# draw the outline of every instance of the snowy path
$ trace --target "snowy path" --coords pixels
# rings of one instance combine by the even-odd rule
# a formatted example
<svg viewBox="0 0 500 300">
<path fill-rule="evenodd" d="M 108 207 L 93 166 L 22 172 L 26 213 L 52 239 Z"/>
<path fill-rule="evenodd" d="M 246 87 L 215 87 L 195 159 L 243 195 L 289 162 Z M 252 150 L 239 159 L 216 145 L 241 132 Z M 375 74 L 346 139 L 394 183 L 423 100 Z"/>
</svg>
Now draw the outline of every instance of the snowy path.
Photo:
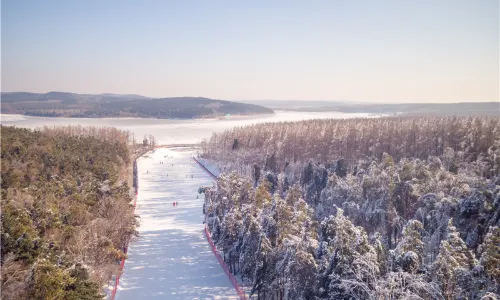
<svg viewBox="0 0 500 300">
<path fill-rule="evenodd" d="M 195 152 L 177 149 L 157 149 L 154 154 L 138 159 L 139 177 L 139 190 L 136 212 L 140 217 L 139 237 L 132 240 L 116 297 L 117 300 L 136 299 L 238 299 L 235 291 L 213 254 L 203 234 L 202 193 L 197 200 L 197 190 L 202 185 L 212 185 L 212 180 L 208 174 L 191 159 Z M 173 208 L 172 201 L 178 201 L 178 206 Z"/>
</svg>

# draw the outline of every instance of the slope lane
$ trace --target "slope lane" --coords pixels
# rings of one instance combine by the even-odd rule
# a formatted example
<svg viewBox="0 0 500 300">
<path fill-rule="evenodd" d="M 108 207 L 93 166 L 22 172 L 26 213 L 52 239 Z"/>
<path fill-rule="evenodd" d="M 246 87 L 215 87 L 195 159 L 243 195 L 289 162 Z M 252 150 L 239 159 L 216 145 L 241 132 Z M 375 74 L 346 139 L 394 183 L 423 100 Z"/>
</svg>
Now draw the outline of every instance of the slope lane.
<svg viewBox="0 0 500 300">
<path fill-rule="evenodd" d="M 139 190 L 136 212 L 140 217 L 139 237 L 133 239 L 128 250 L 128 256 L 116 298 L 120 300 L 133 299 L 238 299 L 235 291 L 213 254 L 203 234 L 203 194 L 198 197 L 197 190 L 202 185 L 212 185 L 212 178 L 190 158 L 196 153 L 189 149 L 178 148 L 176 149 L 159 149 L 138 160 L 139 174 Z M 174 201 L 178 201 L 178 206 L 173 206 Z"/>
</svg>

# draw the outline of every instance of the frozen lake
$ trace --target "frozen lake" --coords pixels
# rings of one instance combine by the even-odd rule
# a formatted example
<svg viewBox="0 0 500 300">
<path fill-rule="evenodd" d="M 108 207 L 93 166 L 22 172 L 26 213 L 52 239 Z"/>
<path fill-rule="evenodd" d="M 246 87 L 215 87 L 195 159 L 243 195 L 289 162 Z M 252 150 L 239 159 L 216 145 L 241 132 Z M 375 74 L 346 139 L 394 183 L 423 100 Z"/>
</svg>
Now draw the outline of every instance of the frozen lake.
<svg viewBox="0 0 500 300">
<path fill-rule="evenodd" d="M 209 138 L 213 132 L 220 132 L 233 127 L 265 122 L 296 121 L 310 119 L 341 118 L 369 117 L 369 114 L 363 113 L 317 112 L 300 112 L 276 111 L 276 115 L 218 120 L 177 120 L 155 119 L 125 118 L 101 118 L 97 119 L 81 118 L 60 118 L 34 117 L 18 115 L 8 115 L 4 114 L 0 115 L 1 123 L 7 125 L 14 125 L 18 127 L 30 128 L 34 128 L 46 126 L 63 125 L 102 126 L 112 126 L 120 129 L 127 130 L 134 133 L 137 140 L 141 140 L 146 135 L 154 135 L 158 144 L 182 144 L 199 143 L 205 138 Z"/>
<path fill-rule="evenodd" d="M 192 150 L 180 150 L 162 148 L 138 160 L 139 176 L 139 191 L 136 212 L 140 217 L 139 237 L 133 239 L 129 246 L 128 257 L 116 296 L 118 300 L 139 299 L 239 299 L 229 280 L 217 261 L 203 233 L 203 194 L 198 196 L 197 191 L 200 186 L 213 184 L 211 177 L 190 158 L 195 154 Z M 178 206 L 173 207 L 173 201 L 178 201 Z"/>
</svg>

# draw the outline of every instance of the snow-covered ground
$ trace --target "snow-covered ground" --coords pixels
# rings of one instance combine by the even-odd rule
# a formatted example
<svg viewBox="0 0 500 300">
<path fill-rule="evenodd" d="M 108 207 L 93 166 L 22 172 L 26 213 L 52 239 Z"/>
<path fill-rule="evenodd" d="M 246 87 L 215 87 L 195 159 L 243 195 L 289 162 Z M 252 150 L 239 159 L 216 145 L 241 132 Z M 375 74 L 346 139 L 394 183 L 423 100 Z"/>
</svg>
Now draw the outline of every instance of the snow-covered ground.
<svg viewBox="0 0 500 300">
<path fill-rule="evenodd" d="M 116 298 L 120 300 L 131 299 L 238 299 L 235 291 L 213 254 L 203 234 L 203 194 L 198 196 L 197 192 L 200 185 L 212 185 L 212 179 L 191 157 L 197 153 L 187 149 L 159 149 L 138 160 L 139 177 L 139 190 L 136 212 L 140 217 L 139 237 L 133 239 L 129 247 L 128 256 Z M 172 205 L 173 201 L 179 202 L 177 208 Z"/>
</svg>

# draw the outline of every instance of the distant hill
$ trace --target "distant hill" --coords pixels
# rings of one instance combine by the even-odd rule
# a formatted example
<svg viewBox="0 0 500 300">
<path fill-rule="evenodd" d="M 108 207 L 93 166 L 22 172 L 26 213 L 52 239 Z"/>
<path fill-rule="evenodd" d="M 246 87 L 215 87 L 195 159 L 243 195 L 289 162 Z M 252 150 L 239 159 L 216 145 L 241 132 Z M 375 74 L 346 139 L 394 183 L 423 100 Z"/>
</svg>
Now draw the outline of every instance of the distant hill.
<svg viewBox="0 0 500 300">
<path fill-rule="evenodd" d="M 277 110 L 300 111 L 316 112 L 335 111 L 349 113 L 395 114 L 414 115 L 459 115 L 463 116 L 468 115 L 500 115 L 500 102 L 472 102 L 450 103 L 410 103 L 392 104 L 370 103 L 353 103 L 334 101 L 307 101 L 301 100 L 293 101 L 261 100 L 253 101 L 249 100 L 247 101 L 240 101 L 244 103 L 262 105 Z"/>
<path fill-rule="evenodd" d="M 462 102 L 460 103 L 413 103 L 391 104 L 365 104 L 347 105 L 331 107 L 332 110 L 337 110 L 348 113 L 360 112 L 373 113 L 398 114 L 411 115 L 415 116 L 422 115 L 428 116 L 433 115 L 438 116 L 455 115 L 459 116 L 476 115 L 489 115 L 496 116 L 500 115 L 500 102 Z"/>
<path fill-rule="evenodd" d="M 272 109 L 258 105 L 241 103 L 197 97 L 187 97 L 165 98 L 158 99 L 135 95 L 100 94 L 96 95 L 88 94 L 78 94 L 62 92 L 49 92 L 44 94 L 21 92 L 1 93 L 1 112 L 9 114 L 21 114 L 35 116 L 60 117 L 133 117 L 175 119 L 207 118 L 224 116 L 228 114 L 237 115 L 270 114 L 274 113 Z"/>
<path fill-rule="evenodd" d="M 260 105 L 271 108 L 276 109 L 282 110 L 299 109 L 311 109 L 316 108 L 329 107 L 335 105 L 344 105 L 348 102 L 337 101 L 319 100 L 242 100 L 237 102 Z"/>
</svg>

